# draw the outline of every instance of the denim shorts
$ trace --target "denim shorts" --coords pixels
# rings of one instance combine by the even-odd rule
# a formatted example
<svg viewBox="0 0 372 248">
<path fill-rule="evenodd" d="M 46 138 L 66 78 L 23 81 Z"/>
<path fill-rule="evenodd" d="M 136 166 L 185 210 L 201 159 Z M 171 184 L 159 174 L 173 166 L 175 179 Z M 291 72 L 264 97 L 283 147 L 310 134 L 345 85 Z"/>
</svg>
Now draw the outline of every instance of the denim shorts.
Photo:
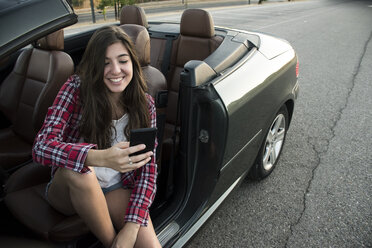
<svg viewBox="0 0 372 248">
<path fill-rule="evenodd" d="M 119 182 L 106 188 L 101 188 L 104 194 L 105 194 L 120 188 L 124 188 L 123 185 L 123 183 L 121 182 Z"/>
</svg>

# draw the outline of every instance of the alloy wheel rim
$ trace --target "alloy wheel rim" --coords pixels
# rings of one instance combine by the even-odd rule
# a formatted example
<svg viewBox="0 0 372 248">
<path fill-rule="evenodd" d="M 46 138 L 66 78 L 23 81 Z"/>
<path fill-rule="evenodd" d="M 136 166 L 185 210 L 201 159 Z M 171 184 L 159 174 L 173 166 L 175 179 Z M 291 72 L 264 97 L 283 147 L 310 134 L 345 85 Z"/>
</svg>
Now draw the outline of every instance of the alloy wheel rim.
<svg viewBox="0 0 372 248">
<path fill-rule="evenodd" d="M 265 143 L 265 149 L 263 159 L 263 168 L 267 171 L 271 170 L 275 164 L 277 160 L 283 145 L 285 136 L 285 126 L 286 128 L 285 121 L 285 117 L 283 114 L 279 114 L 275 119 L 272 124 L 267 135 Z"/>
</svg>

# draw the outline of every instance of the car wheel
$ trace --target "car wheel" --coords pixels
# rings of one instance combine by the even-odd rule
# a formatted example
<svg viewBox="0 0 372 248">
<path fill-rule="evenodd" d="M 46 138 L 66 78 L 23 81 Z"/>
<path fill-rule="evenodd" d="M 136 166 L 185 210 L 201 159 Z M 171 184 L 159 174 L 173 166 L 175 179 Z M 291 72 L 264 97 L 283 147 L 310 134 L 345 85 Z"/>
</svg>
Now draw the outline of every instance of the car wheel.
<svg viewBox="0 0 372 248">
<path fill-rule="evenodd" d="M 267 177 L 274 169 L 279 159 L 285 140 L 289 122 L 288 113 L 287 109 L 284 105 L 277 113 L 275 117 L 271 123 L 270 127 L 266 133 L 265 139 L 264 139 L 257 157 L 255 163 L 251 169 L 250 174 L 250 178 L 258 180 Z"/>
</svg>

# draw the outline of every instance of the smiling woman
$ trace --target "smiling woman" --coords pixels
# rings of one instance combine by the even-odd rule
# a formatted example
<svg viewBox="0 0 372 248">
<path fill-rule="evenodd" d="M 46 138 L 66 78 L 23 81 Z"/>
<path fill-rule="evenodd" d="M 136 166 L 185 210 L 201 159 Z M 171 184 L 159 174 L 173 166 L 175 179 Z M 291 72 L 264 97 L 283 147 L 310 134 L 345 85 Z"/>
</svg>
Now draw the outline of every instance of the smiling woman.
<svg viewBox="0 0 372 248">
<path fill-rule="evenodd" d="M 52 107 L 50 107 L 43 126 L 36 138 L 33 150 L 34 161 L 48 166 L 52 165 L 53 176 L 46 189 L 47 198 L 52 207 L 68 216 L 78 214 L 106 248 L 115 244 L 132 246 L 136 243 L 148 248 L 148 242 L 159 245 L 149 215 L 148 209 L 152 202 L 155 194 L 156 166 L 154 152 L 149 152 L 134 156 L 130 154 L 144 149 L 144 144 L 129 147 L 128 129 L 155 126 L 154 109 L 151 97 L 145 93 L 146 89 L 140 66 L 129 37 L 118 27 L 105 27 L 96 31 L 89 42 L 84 55 L 78 67 L 77 75 L 71 77 L 61 89 Z M 129 95 L 139 96 L 134 99 L 128 99 Z M 94 74 L 86 68 L 95 68 Z M 133 78 L 133 74 L 138 78 Z"/>
</svg>

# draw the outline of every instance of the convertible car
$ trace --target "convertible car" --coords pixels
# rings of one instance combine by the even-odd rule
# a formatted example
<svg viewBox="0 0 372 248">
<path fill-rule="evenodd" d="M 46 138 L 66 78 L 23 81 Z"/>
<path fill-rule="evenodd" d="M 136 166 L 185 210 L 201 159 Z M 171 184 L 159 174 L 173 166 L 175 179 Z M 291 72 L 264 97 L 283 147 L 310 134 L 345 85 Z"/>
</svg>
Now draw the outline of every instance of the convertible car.
<svg viewBox="0 0 372 248">
<path fill-rule="evenodd" d="M 120 22 L 113 24 L 121 27 L 133 40 L 148 84 L 149 92 L 156 100 L 157 112 L 158 140 L 157 159 L 158 167 L 157 194 L 150 210 L 157 235 L 163 247 L 182 247 L 247 175 L 254 179 L 263 179 L 273 171 L 281 153 L 292 117 L 299 90 L 298 79 L 298 61 L 296 53 L 290 44 L 284 40 L 266 34 L 215 27 L 211 16 L 207 11 L 199 9 L 188 9 L 184 11 L 179 23 L 148 22 L 143 9 L 135 6 L 126 6 L 121 10 Z M 50 168 L 32 162 L 31 149 L 34 138 L 42 123 L 47 109 L 52 103 L 61 86 L 74 71 L 82 56 L 88 41 L 95 30 L 87 29 L 68 34 L 65 28 L 77 22 L 77 16 L 66 0 L 34 0 L 16 1 L 0 0 L 0 120 L 0 181 L 2 186 L 0 201 L 0 246 L 31 247 L 101 247 L 99 243 L 78 216 L 64 216 L 49 206 L 44 197 L 45 184 L 50 180 Z"/>
</svg>

